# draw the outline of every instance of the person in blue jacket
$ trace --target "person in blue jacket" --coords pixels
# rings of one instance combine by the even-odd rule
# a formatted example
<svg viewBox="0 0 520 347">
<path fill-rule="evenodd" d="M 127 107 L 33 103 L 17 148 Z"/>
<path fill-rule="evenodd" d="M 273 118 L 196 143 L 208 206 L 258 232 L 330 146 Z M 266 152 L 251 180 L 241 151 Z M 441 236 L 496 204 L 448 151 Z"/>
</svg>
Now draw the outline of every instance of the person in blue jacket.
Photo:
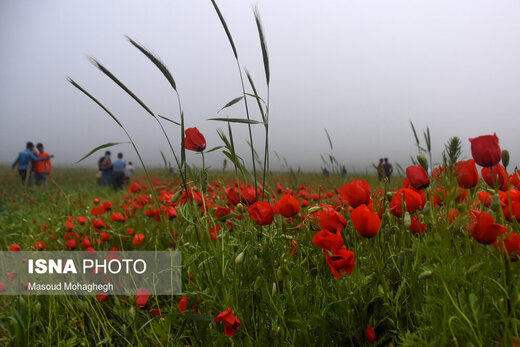
<svg viewBox="0 0 520 347">
<path fill-rule="evenodd" d="M 32 161 L 36 162 L 46 160 L 52 157 L 52 156 L 43 157 L 39 158 L 34 154 L 34 144 L 31 142 L 26 142 L 26 149 L 20 152 L 17 158 L 12 165 L 12 168 L 15 168 L 18 164 L 18 172 L 22 180 L 22 184 L 24 184 L 26 180 L 27 173 L 29 164 Z"/>
</svg>

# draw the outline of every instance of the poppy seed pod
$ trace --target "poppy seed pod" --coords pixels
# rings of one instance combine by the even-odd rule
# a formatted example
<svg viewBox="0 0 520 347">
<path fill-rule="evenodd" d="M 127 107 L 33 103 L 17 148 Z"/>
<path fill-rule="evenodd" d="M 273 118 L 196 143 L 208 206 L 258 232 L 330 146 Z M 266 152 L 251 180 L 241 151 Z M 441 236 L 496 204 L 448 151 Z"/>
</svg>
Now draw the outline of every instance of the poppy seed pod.
<svg viewBox="0 0 520 347">
<path fill-rule="evenodd" d="M 493 166 L 499 163 L 502 157 L 502 153 L 499 144 L 499 140 L 495 133 L 492 135 L 485 135 L 470 139 L 469 140 L 471 143 L 471 149 L 473 158 L 477 164 L 484 167 L 488 167 Z"/>
</svg>

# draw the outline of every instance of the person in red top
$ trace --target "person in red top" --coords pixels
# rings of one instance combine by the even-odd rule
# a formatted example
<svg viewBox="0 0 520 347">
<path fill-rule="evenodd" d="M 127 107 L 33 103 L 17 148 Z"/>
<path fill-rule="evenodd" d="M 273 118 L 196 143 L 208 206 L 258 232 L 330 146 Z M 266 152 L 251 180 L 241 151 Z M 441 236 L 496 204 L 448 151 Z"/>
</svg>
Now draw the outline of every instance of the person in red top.
<svg viewBox="0 0 520 347">
<path fill-rule="evenodd" d="M 51 163 L 50 158 L 49 159 L 37 162 L 33 162 L 33 170 L 35 174 L 35 182 L 37 186 L 47 185 L 47 178 L 50 174 L 51 170 Z M 48 157 L 50 157 L 49 154 L 44 151 L 43 143 L 38 143 L 36 147 L 40 153 L 36 156 L 39 158 Z"/>
</svg>

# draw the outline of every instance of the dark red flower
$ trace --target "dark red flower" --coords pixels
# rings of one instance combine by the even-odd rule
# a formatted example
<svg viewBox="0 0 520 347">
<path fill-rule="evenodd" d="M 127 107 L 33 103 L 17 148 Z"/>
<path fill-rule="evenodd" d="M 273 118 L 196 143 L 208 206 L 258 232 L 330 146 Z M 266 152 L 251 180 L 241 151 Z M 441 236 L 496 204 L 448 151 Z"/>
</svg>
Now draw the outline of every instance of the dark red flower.
<svg viewBox="0 0 520 347">
<path fill-rule="evenodd" d="M 474 159 L 469 159 L 471 160 L 462 161 L 455 163 L 455 172 L 457 181 L 460 187 L 468 189 L 473 187 L 477 185 L 479 180 L 479 176 L 477 168 Z"/>
<path fill-rule="evenodd" d="M 299 213 L 301 208 L 298 200 L 291 195 L 286 194 L 281 197 L 278 202 L 274 207 L 276 213 L 288 218 L 292 217 Z"/>
<path fill-rule="evenodd" d="M 420 222 L 416 216 L 413 216 L 411 219 L 410 230 L 412 233 L 413 234 L 419 234 L 425 232 L 426 228 L 426 225 Z"/>
<path fill-rule="evenodd" d="M 364 205 L 360 205 L 351 212 L 350 217 L 354 227 L 361 236 L 365 237 L 370 238 L 376 235 L 380 229 L 381 221 L 378 215 L 363 204 Z"/>
<path fill-rule="evenodd" d="M 483 244 L 490 244 L 496 241 L 499 234 L 505 233 L 509 229 L 502 225 L 495 223 L 493 216 L 486 212 L 476 210 L 472 210 L 470 214 L 470 218 L 471 224 L 467 228 L 467 229 L 475 239 L 479 242 Z"/>
<path fill-rule="evenodd" d="M 272 223 L 274 219 L 274 211 L 271 205 L 267 202 L 256 202 L 249 207 L 249 214 L 251 219 L 257 221 L 258 225 L 268 225 Z"/>
<path fill-rule="evenodd" d="M 111 221 L 119 221 L 123 222 L 127 219 L 122 214 L 118 212 L 113 212 L 111 216 Z"/>
<path fill-rule="evenodd" d="M 140 191 L 141 190 L 141 186 L 136 182 L 134 182 L 129 188 L 129 192 L 132 193 L 136 193 Z"/>
<path fill-rule="evenodd" d="M 332 233 L 325 229 L 323 229 L 315 234 L 312 240 L 313 243 L 324 250 L 328 250 L 334 252 L 344 247 L 344 242 L 339 229 L 336 233 Z"/>
<path fill-rule="evenodd" d="M 509 179 L 512 184 L 517 188 L 520 189 L 520 170 L 517 170 L 509 176 Z"/>
<path fill-rule="evenodd" d="M 318 222 L 321 227 L 322 228 L 326 229 L 331 232 L 335 232 L 339 229 L 340 231 L 346 226 L 347 222 L 346 218 L 342 215 L 336 211 L 330 206 L 323 205 L 321 210 L 317 213 L 318 215 Z"/>
<path fill-rule="evenodd" d="M 139 246 L 143 243 L 145 239 L 145 235 L 144 234 L 136 233 L 133 238 L 133 242 L 134 246 L 138 247 Z"/>
<path fill-rule="evenodd" d="M 77 218 L 77 222 L 81 225 L 85 224 L 86 222 L 86 218 L 83 216 L 78 216 Z"/>
<path fill-rule="evenodd" d="M 138 307 L 142 307 L 146 306 L 146 304 L 149 298 L 151 293 L 149 289 L 141 287 L 137 289 L 136 298 L 136 303 Z"/>
<path fill-rule="evenodd" d="M 77 240 L 75 239 L 69 239 L 66 243 L 66 248 L 73 250 L 77 247 Z"/>
<path fill-rule="evenodd" d="M 103 293 L 101 293 L 97 295 L 96 298 L 97 301 L 100 302 L 106 301 L 108 299 L 108 295 Z"/>
<path fill-rule="evenodd" d="M 152 308 L 154 309 L 150 309 L 149 312 L 158 317 L 162 317 L 166 315 L 165 314 L 160 312 L 158 309 Z"/>
<path fill-rule="evenodd" d="M 368 342 L 371 343 L 375 342 L 377 338 L 374 330 L 372 326 L 368 326 L 365 333 L 365 336 Z"/>
<path fill-rule="evenodd" d="M 370 188 L 369 184 L 365 181 L 360 179 L 356 179 L 349 183 L 346 184 L 340 188 L 340 195 L 343 199 L 347 200 L 352 207 L 355 208 L 362 204 L 368 204 L 370 199 Z"/>
<path fill-rule="evenodd" d="M 499 140 L 495 133 L 494 135 L 485 135 L 470 139 L 469 140 L 471 143 L 471 149 L 473 158 L 477 164 L 484 167 L 488 167 L 493 166 L 499 163 L 502 157 L 502 153 L 499 144 Z"/>
<path fill-rule="evenodd" d="M 186 149 L 194 151 L 201 152 L 206 148 L 206 142 L 204 136 L 200 133 L 196 127 L 192 127 L 194 128 L 189 128 L 185 130 L 185 140 L 184 145 Z"/>
<path fill-rule="evenodd" d="M 39 241 L 34 243 L 33 248 L 38 251 L 43 250 L 45 250 L 47 248 L 45 243 L 43 241 Z"/>
<path fill-rule="evenodd" d="M 334 277 L 341 278 L 343 273 L 351 274 L 355 266 L 354 253 L 351 251 L 344 249 L 340 249 L 335 252 L 330 256 L 328 255 L 328 251 L 324 251 L 326 256 L 326 261 Z"/>
<path fill-rule="evenodd" d="M 508 176 L 504 168 L 500 163 L 491 167 L 483 167 L 481 171 L 482 176 L 484 180 L 490 187 L 497 188 L 504 191 L 508 189 Z"/>
<path fill-rule="evenodd" d="M 420 164 L 415 166 L 411 166 L 407 167 L 406 172 L 406 176 L 409 182 L 412 187 L 419 190 L 424 189 L 428 187 L 430 183 L 428 175 L 424 169 Z"/>
<path fill-rule="evenodd" d="M 13 244 L 9 246 L 9 251 L 11 251 L 15 252 L 20 251 L 21 247 L 17 244 Z"/>
<path fill-rule="evenodd" d="M 185 296 L 183 296 L 180 301 L 179 300 L 178 307 L 179 311 L 183 313 L 187 308 L 188 304 L 187 297 Z"/>
<path fill-rule="evenodd" d="M 509 254 L 511 261 L 516 261 L 520 259 L 520 237 L 518 234 L 512 233 L 510 234 L 504 238 L 504 245 L 508 254 Z"/>
<path fill-rule="evenodd" d="M 402 205 L 404 204 L 407 212 L 412 213 L 423 207 L 423 200 L 420 194 L 411 189 L 406 188 L 402 188 L 397 191 L 395 195 L 390 202 L 390 207 L 389 211 L 397 217 L 401 217 L 403 213 Z"/>
<path fill-rule="evenodd" d="M 224 311 L 217 316 L 214 320 L 216 322 L 222 322 L 224 323 L 224 327 L 225 335 L 228 337 L 233 337 L 236 333 L 237 329 L 239 328 L 241 324 L 239 320 L 235 315 L 231 313 L 233 309 L 229 308 L 225 311 Z"/>
</svg>

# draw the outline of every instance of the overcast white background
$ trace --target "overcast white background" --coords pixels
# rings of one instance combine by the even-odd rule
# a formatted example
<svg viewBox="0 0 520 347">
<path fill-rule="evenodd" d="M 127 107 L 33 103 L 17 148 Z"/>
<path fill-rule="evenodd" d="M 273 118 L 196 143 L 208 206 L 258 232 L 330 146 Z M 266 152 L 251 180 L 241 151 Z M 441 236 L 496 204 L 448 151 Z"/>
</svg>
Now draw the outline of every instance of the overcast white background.
<svg viewBox="0 0 520 347">
<path fill-rule="evenodd" d="M 435 161 L 440 161 L 444 144 L 451 136 L 459 136 L 464 144 L 463 157 L 471 158 L 468 138 L 497 132 L 502 147 L 511 150 L 511 166 L 520 165 L 518 131 L 520 108 L 520 3 L 516 1 L 351 1 L 260 0 L 256 2 L 220 0 L 219 5 L 234 38 L 242 65 L 250 70 L 262 96 L 266 93 L 261 53 L 252 7 L 257 5 L 263 21 L 271 66 L 271 93 L 270 146 L 293 167 L 311 170 L 322 166 L 320 155 L 330 151 L 324 128 L 328 129 L 334 145 L 333 155 L 349 169 L 363 170 L 383 156 L 406 167 L 417 152 L 409 121 L 413 121 L 419 132 L 430 126 Z M 0 163 L 11 164 L 27 141 L 43 142 L 48 152 L 54 154 L 54 165 L 72 165 L 95 146 L 108 142 L 127 141 L 124 133 L 98 106 L 66 81 L 67 74 L 96 97 L 121 120 L 135 140 L 148 165 L 162 165 L 161 150 L 174 162 L 166 142 L 156 123 L 140 106 L 88 61 L 87 55 L 94 56 L 131 89 L 156 113 L 179 119 L 176 96 L 160 72 L 123 37 L 127 34 L 158 54 L 173 74 L 181 97 L 187 127 L 196 126 L 206 137 L 208 148 L 222 144 L 215 131 L 225 125 L 205 119 L 217 116 L 244 117 L 243 104 L 217 114 L 218 109 L 241 93 L 238 71 L 225 33 L 209 0 L 152 1 L 4 1 L 0 1 Z M 235 124 L 234 131 L 241 155 L 250 163 L 246 142 L 247 126 Z M 128 160 L 138 161 L 129 144 L 111 148 L 113 153 L 123 151 Z M 207 163 L 216 168 L 221 168 L 223 156 L 214 152 L 207 155 Z M 180 128 L 165 122 L 166 130 L 177 145 L 180 141 Z M 255 126 L 255 141 L 258 150 L 263 153 L 263 126 Z M 280 168 L 280 162 L 271 151 L 272 169 Z M 94 168 L 100 153 L 83 163 Z M 200 165 L 200 157 L 191 154 L 188 161 Z"/>
</svg>

